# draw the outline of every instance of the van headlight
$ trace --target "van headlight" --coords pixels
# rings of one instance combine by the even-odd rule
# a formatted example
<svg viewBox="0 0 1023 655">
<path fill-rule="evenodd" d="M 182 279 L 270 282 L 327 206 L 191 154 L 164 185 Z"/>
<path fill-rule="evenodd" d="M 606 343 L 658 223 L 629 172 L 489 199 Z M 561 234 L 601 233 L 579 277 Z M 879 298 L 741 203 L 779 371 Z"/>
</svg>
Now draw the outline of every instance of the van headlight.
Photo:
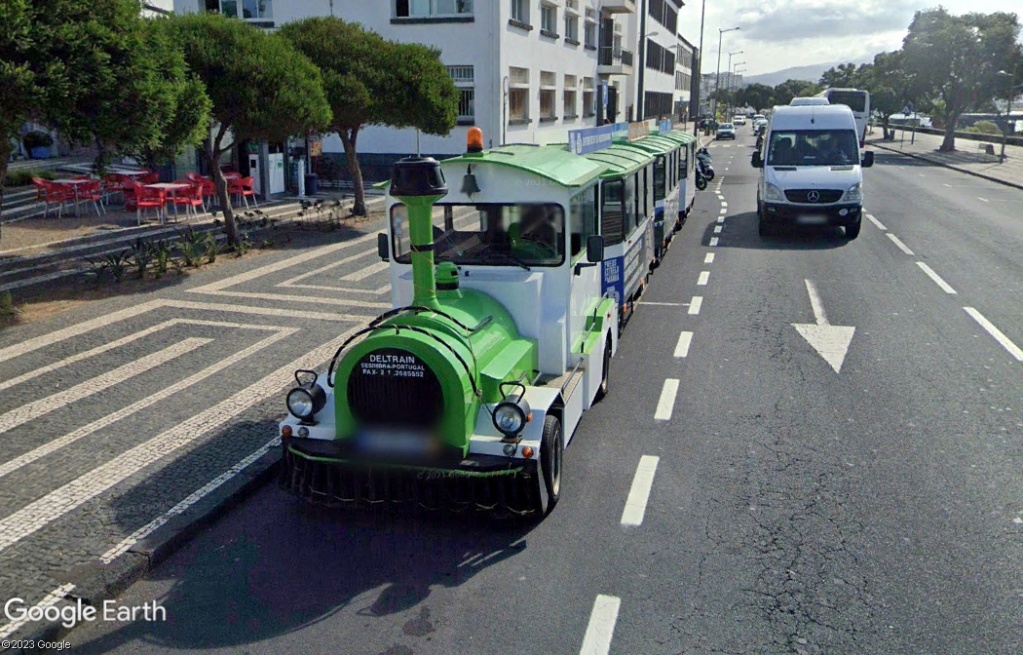
<svg viewBox="0 0 1023 655">
<path fill-rule="evenodd" d="M 862 202 L 862 188 L 861 183 L 856 183 L 848 188 L 845 195 L 845 200 L 852 202 Z"/>
<path fill-rule="evenodd" d="M 780 201 L 785 199 L 783 194 L 781 190 L 776 186 L 772 184 L 767 183 L 765 187 L 765 200 Z"/>
</svg>

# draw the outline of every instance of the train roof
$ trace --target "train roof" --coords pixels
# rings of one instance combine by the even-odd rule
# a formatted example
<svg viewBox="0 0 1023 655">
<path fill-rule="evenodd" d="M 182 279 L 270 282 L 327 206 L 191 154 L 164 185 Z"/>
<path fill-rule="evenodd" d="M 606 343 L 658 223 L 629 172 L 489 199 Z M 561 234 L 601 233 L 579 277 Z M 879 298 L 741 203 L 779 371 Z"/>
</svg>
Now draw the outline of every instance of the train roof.
<svg viewBox="0 0 1023 655">
<path fill-rule="evenodd" d="M 652 160 L 652 155 L 632 147 L 627 144 L 615 144 L 609 147 L 583 155 L 580 158 L 603 164 L 604 169 L 601 174 L 602 178 L 617 177 L 630 173 L 641 168 Z"/>
<path fill-rule="evenodd" d="M 678 149 L 682 144 L 680 141 L 664 137 L 660 135 L 651 135 L 640 140 L 620 145 L 638 148 L 646 152 L 650 152 L 656 154 L 666 154 Z"/>
<path fill-rule="evenodd" d="M 480 153 L 468 154 L 444 160 L 443 164 L 455 163 L 460 164 L 491 164 L 515 168 L 547 179 L 565 187 L 579 187 L 600 176 L 604 171 L 605 167 L 596 162 L 572 153 L 564 145 L 550 146 L 515 145 L 503 145 Z"/>
<path fill-rule="evenodd" d="M 688 144 L 698 141 L 696 136 L 680 130 L 668 130 L 670 131 L 660 133 L 657 136 L 668 138 L 676 141 L 680 143 Z"/>
</svg>

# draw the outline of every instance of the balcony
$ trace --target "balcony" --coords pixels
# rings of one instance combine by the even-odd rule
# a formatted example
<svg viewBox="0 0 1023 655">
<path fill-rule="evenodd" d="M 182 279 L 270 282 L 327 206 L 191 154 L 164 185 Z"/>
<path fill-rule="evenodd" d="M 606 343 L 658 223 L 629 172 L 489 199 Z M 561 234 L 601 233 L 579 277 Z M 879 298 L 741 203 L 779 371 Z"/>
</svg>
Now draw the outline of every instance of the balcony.
<svg viewBox="0 0 1023 655">
<path fill-rule="evenodd" d="M 633 53 L 630 51 L 607 46 L 599 48 L 598 59 L 598 66 L 597 73 L 603 75 L 631 75 L 633 72 Z"/>
<path fill-rule="evenodd" d="M 636 4 L 635 0 L 605 0 L 601 6 L 602 11 L 607 14 L 636 13 Z"/>
</svg>

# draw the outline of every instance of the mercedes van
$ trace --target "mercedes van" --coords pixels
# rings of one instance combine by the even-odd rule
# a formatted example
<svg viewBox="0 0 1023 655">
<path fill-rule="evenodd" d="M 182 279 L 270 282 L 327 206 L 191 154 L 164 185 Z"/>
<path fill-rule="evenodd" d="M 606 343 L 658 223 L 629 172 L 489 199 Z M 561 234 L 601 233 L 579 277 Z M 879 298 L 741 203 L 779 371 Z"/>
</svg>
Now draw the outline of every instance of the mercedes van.
<svg viewBox="0 0 1023 655">
<path fill-rule="evenodd" d="M 769 235 L 779 225 L 830 225 L 843 227 L 846 238 L 855 239 L 860 232 L 863 200 L 862 168 L 873 166 L 873 152 L 861 152 L 856 123 L 852 110 L 845 105 L 776 106 L 771 116 L 762 147 L 753 154 L 752 165 L 760 170 L 757 193 L 758 228 L 761 236 Z"/>
</svg>

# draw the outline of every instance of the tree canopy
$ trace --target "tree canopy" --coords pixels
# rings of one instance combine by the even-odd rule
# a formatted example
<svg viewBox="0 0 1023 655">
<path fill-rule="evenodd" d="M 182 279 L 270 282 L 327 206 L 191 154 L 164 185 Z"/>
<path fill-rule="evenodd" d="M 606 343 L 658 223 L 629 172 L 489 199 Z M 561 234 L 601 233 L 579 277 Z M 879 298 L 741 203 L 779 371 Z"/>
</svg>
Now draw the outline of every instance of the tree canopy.
<svg viewBox="0 0 1023 655">
<path fill-rule="evenodd" d="M 325 95 L 322 78 L 318 68 L 281 36 L 264 32 L 241 21 L 214 14 L 192 14 L 170 18 L 168 28 L 181 45 L 187 65 L 202 82 L 211 101 L 212 137 L 202 151 L 213 174 L 224 213 L 228 242 L 235 246 L 240 241 L 227 193 L 225 180 L 219 166 L 221 158 L 237 140 L 281 141 L 291 136 L 325 129 L 331 124 L 332 114 Z"/>
<path fill-rule="evenodd" d="M 458 110 L 458 93 L 436 49 L 416 44 L 402 44 L 389 41 L 357 24 L 330 17 L 308 19 L 283 25 L 279 33 L 313 61 L 322 71 L 326 95 L 334 114 L 329 130 L 337 132 L 342 141 L 355 188 L 355 215 L 366 214 L 361 172 L 357 157 L 357 141 L 360 130 L 366 125 L 386 125 L 397 128 L 414 127 L 428 134 L 446 135 L 455 124 Z"/>
</svg>

